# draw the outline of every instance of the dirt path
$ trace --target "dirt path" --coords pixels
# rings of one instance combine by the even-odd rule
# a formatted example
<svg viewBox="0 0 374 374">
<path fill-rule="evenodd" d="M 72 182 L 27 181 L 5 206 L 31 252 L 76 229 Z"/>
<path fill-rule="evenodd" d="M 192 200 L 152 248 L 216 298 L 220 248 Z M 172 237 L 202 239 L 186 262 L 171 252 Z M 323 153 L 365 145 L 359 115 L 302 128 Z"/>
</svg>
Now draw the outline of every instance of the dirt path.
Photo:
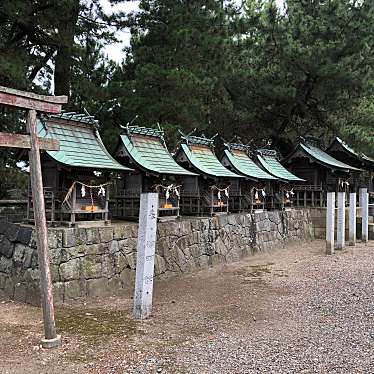
<svg viewBox="0 0 374 374">
<path fill-rule="evenodd" d="M 63 348 L 50 351 L 38 348 L 42 328 L 40 308 L 17 304 L 0 296 L 0 373 L 54 373 L 213 373 L 374 373 L 374 364 L 372 354 L 374 346 L 373 309 L 374 279 L 374 244 L 350 248 L 333 256 L 323 255 L 324 241 L 303 243 L 267 254 L 261 254 L 233 264 L 218 266 L 212 269 L 174 279 L 156 282 L 154 316 L 145 322 L 134 322 L 131 318 L 132 299 L 111 298 L 91 300 L 87 303 L 79 302 L 57 308 L 57 325 L 63 336 Z"/>
</svg>

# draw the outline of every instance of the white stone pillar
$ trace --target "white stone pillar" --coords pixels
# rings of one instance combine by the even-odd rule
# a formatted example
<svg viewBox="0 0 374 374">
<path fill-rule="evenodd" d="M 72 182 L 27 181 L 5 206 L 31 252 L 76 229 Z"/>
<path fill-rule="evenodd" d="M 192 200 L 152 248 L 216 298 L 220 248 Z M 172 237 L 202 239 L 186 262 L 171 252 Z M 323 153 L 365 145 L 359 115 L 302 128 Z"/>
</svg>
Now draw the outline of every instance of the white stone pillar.
<svg viewBox="0 0 374 374">
<path fill-rule="evenodd" d="M 152 309 L 153 283 L 154 272 L 155 252 L 156 235 L 157 225 L 158 199 L 158 193 L 142 193 L 140 200 L 139 228 L 138 231 L 137 256 L 135 285 L 134 304 L 133 314 L 135 319 L 144 319 L 150 316 Z"/>
<path fill-rule="evenodd" d="M 351 246 L 355 246 L 356 244 L 356 222 L 357 218 L 356 207 L 356 203 L 357 199 L 355 191 L 354 193 L 350 193 L 349 217 L 349 245 Z"/>
<path fill-rule="evenodd" d="M 334 254 L 334 237 L 335 215 L 335 192 L 328 192 L 327 195 L 327 200 L 326 221 L 326 254 Z"/>
<path fill-rule="evenodd" d="M 338 206 L 337 227 L 337 244 L 336 248 L 339 249 L 343 249 L 345 246 L 345 192 L 338 192 Z"/>
<path fill-rule="evenodd" d="M 366 243 L 368 240 L 368 199 L 369 201 L 368 195 L 367 188 L 361 188 L 360 191 L 360 201 L 362 220 L 362 242 Z"/>
</svg>

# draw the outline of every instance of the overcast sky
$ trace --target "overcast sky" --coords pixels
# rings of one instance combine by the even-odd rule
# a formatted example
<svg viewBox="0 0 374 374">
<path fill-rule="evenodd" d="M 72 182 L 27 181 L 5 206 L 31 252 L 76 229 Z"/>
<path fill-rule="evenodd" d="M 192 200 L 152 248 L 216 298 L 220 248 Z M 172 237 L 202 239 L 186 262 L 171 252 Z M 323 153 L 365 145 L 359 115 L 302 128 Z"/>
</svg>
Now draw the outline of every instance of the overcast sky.
<svg viewBox="0 0 374 374">
<path fill-rule="evenodd" d="M 120 32 L 116 35 L 121 42 L 117 43 L 107 46 L 106 50 L 109 57 L 114 60 L 119 62 L 124 58 L 122 50 L 124 47 L 129 45 L 130 39 L 130 35 L 129 31 L 125 32 Z M 121 4 L 114 7 L 110 5 L 109 0 L 101 0 L 103 7 L 105 12 L 110 14 L 114 11 L 121 10 L 128 12 L 134 11 L 138 10 L 139 1 L 135 0 L 126 2 Z M 284 0 L 276 0 L 279 6 L 282 7 Z M 240 4 L 242 0 L 234 0 L 239 4 Z"/>
</svg>

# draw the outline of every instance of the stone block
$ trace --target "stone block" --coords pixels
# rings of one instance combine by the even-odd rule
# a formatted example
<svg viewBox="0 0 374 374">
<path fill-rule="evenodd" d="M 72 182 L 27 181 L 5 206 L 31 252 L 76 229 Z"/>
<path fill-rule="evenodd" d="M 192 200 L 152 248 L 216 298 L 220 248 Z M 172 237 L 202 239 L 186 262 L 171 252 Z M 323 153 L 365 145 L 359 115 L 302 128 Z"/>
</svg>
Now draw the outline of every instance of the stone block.
<svg viewBox="0 0 374 374">
<path fill-rule="evenodd" d="M 35 250 L 34 248 L 31 248 L 27 246 L 28 247 L 25 247 L 23 259 L 23 268 L 26 269 L 31 267 L 32 263 L 32 257 Z"/>
<path fill-rule="evenodd" d="M 178 229 L 179 235 L 188 235 L 191 231 L 191 225 L 190 220 L 181 220 L 183 221 L 179 221 L 179 225 Z"/>
<path fill-rule="evenodd" d="M 182 272 L 194 272 L 199 268 L 194 258 L 190 258 L 185 260 L 187 261 L 183 263 L 181 267 L 182 268 Z"/>
<path fill-rule="evenodd" d="M 201 219 L 197 218 L 193 219 L 191 219 L 190 222 L 191 229 L 193 232 L 196 231 L 200 231 L 201 227 Z"/>
<path fill-rule="evenodd" d="M 114 234 L 113 233 L 113 228 L 111 227 L 101 227 L 98 229 L 99 235 L 99 239 L 101 243 L 106 243 L 112 241 L 113 239 Z"/>
<path fill-rule="evenodd" d="M 74 247 L 64 248 L 61 249 L 61 262 L 66 262 L 71 260 L 72 259 L 79 258 L 85 256 L 87 249 L 88 246 L 84 245 L 85 244 L 81 244 Z"/>
<path fill-rule="evenodd" d="M 204 268 L 208 268 L 209 266 L 210 261 L 209 258 L 210 256 L 205 255 L 201 255 L 198 259 L 197 263 L 198 267 L 203 269 Z"/>
<path fill-rule="evenodd" d="M 165 259 L 162 257 L 156 254 L 155 257 L 155 276 L 157 276 L 161 274 L 166 272 L 167 268 Z"/>
<path fill-rule="evenodd" d="M 61 248 L 63 244 L 63 230 L 61 229 L 48 229 L 48 245 L 50 249 L 59 248 Z"/>
<path fill-rule="evenodd" d="M 16 243 L 14 248 L 13 259 L 14 262 L 16 266 L 19 266 L 23 264 L 23 262 L 25 251 L 27 247 L 23 244 L 19 243 Z"/>
<path fill-rule="evenodd" d="M 123 288 L 125 289 L 133 290 L 135 285 L 135 271 L 127 268 L 121 272 L 119 277 L 121 281 L 122 285 Z"/>
<path fill-rule="evenodd" d="M 74 230 L 75 234 L 76 245 L 87 244 L 88 244 L 87 237 L 87 232 L 85 228 L 79 228 Z"/>
<path fill-rule="evenodd" d="M 219 254 L 215 254 L 211 256 L 210 257 L 209 265 L 215 266 L 216 265 L 220 263 L 225 262 L 225 257 L 224 257 Z"/>
<path fill-rule="evenodd" d="M 24 286 L 25 294 L 25 298 L 23 301 L 24 303 L 32 305 L 40 308 L 41 299 L 40 294 L 40 289 L 39 284 L 35 285 L 28 284 L 24 283 L 22 283 L 23 288 Z M 18 298 L 22 298 L 23 291 L 22 288 L 19 292 Z M 15 288 L 14 291 L 16 291 Z"/>
<path fill-rule="evenodd" d="M 114 277 L 116 278 L 112 278 L 108 279 L 108 284 L 109 294 L 115 296 L 125 296 L 129 297 L 128 293 L 129 289 L 126 289 L 126 291 L 123 287 L 123 284 L 120 278 L 118 277 Z"/>
<path fill-rule="evenodd" d="M 93 279 L 87 280 L 87 295 L 90 297 L 94 297 L 105 296 L 111 293 L 111 289 L 109 288 L 108 279 L 106 278 L 102 278 L 98 279 Z"/>
<path fill-rule="evenodd" d="M 77 258 L 61 264 L 59 269 L 60 273 L 61 280 L 64 281 L 77 280 L 81 278 L 82 274 L 82 262 L 80 258 Z"/>
<path fill-rule="evenodd" d="M 57 303 L 63 303 L 64 301 L 65 287 L 65 283 L 63 282 L 54 282 L 53 285 L 53 294 L 54 302 Z"/>
<path fill-rule="evenodd" d="M 28 246 L 31 240 L 33 229 L 30 227 L 24 226 L 20 226 L 20 228 L 18 232 L 17 239 L 16 241 L 20 243 Z"/>
<path fill-rule="evenodd" d="M 20 229 L 20 225 L 15 223 L 8 223 L 8 225 L 6 229 L 5 235 L 9 240 L 13 242 L 17 240 L 17 237 Z"/>
<path fill-rule="evenodd" d="M 199 232 L 192 232 L 186 237 L 188 242 L 188 244 L 189 246 L 197 244 L 200 242 L 200 236 Z"/>
<path fill-rule="evenodd" d="M 65 282 L 64 285 L 64 301 L 68 300 L 69 299 L 77 299 L 86 295 L 86 286 L 85 282 L 81 282 L 77 280 L 70 280 L 72 281 Z"/>
<path fill-rule="evenodd" d="M 35 249 L 32 254 L 31 263 L 31 267 L 34 269 L 38 267 L 38 253 L 36 249 Z"/>
<path fill-rule="evenodd" d="M 7 258 L 11 258 L 13 254 L 14 248 L 14 243 L 13 243 L 5 236 L 3 236 L 0 242 L 0 254 L 7 257 Z"/>
<path fill-rule="evenodd" d="M 60 247 L 55 247 L 53 248 L 49 248 L 49 257 L 50 261 L 52 264 L 59 265 L 62 261 L 62 248 Z"/>
<path fill-rule="evenodd" d="M 214 244 L 214 248 L 217 253 L 224 256 L 227 254 L 228 250 L 228 249 L 225 244 L 221 238 L 222 237 L 219 237 Z"/>
<path fill-rule="evenodd" d="M 39 306 L 40 308 L 41 297 L 40 293 L 40 289 L 39 285 L 31 286 L 33 285 L 27 285 L 26 299 L 26 303 L 36 306 Z"/>
<path fill-rule="evenodd" d="M 156 253 L 157 253 L 162 256 L 166 255 L 165 254 L 169 249 L 169 242 L 167 238 L 161 238 L 156 241 Z"/>
<path fill-rule="evenodd" d="M 77 244 L 76 230 L 73 228 L 64 228 L 62 234 L 62 243 L 63 247 L 67 248 L 76 246 Z"/>
<path fill-rule="evenodd" d="M 137 255 L 136 252 L 130 252 L 132 253 L 127 253 L 126 256 L 127 261 L 131 269 L 136 269 L 136 259 Z"/>
<path fill-rule="evenodd" d="M 101 262 L 102 268 L 102 276 L 105 277 L 109 278 L 114 276 L 117 272 L 116 263 L 115 257 L 111 255 L 102 255 L 101 258 L 102 264 Z"/>
<path fill-rule="evenodd" d="M 125 253 L 130 253 L 136 251 L 137 247 L 137 239 L 131 238 L 127 238 L 129 239 L 119 240 L 118 243 L 120 252 L 121 251 Z"/>
<path fill-rule="evenodd" d="M 4 256 L 3 255 L 0 259 L 0 273 L 11 274 L 13 267 L 13 262 L 11 258 L 8 258 Z"/>
<path fill-rule="evenodd" d="M 176 245 L 183 251 L 188 248 L 189 244 L 188 242 L 188 238 L 186 236 L 182 236 L 184 237 L 180 237 L 176 242 L 175 245 Z"/>
<path fill-rule="evenodd" d="M 193 258 L 197 258 L 203 254 L 202 248 L 199 245 L 195 244 L 197 245 L 193 245 L 189 247 L 189 249 L 190 253 Z"/>
<path fill-rule="evenodd" d="M 121 240 L 131 238 L 134 234 L 131 225 L 127 224 L 126 224 L 117 225 L 113 226 L 113 238 L 116 240 Z"/>
<path fill-rule="evenodd" d="M 110 267 L 109 264 L 103 264 L 104 256 L 89 255 L 82 258 L 82 274 L 84 279 L 100 278 L 103 274 L 103 272 L 109 272 Z M 114 273 L 113 269 L 110 273 Z"/>
<path fill-rule="evenodd" d="M 96 244 L 100 242 L 99 231 L 97 227 L 96 227 L 85 228 L 86 232 L 86 244 Z"/>
<path fill-rule="evenodd" d="M 26 269 L 23 275 L 23 281 L 27 283 L 34 284 L 38 284 L 39 282 L 39 271 L 38 269 L 34 269 L 28 268 L 30 269 Z"/>
<path fill-rule="evenodd" d="M 124 269 L 130 266 L 129 265 L 126 255 L 121 252 L 118 252 L 112 255 L 112 256 L 114 260 L 114 272 L 117 274 L 121 273 L 123 269 Z M 105 272 L 104 275 L 106 275 Z"/>
<path fill-rule="evenodd" d="M 36 249 L 37 247 L 36 232 L 37 231 L 33 230 L 31 236 L 30 242 L 29 245 L 31 248 L 35 248 Z"/>
<path fill-rule="evenodd" d="M 109 253 L 109 243 L 101 243 L 97 244 L 92 244 L 85 246 L 85 249 L 84 254 L 87 255 L 101 255 L 107 253 Z"/>
<path fill-rule="evenodd" d="M 51 264 L 50 268 L 51 274 L 52 282 L 56 282 L 60 281 L 59 267 L 60 266 Z"/>
<path fill-rule="evenodd" d="M 119 250 L 119 242 L 116 240 L 114 240 L 110 242 L 109 247 L 109 252 L 110 254 L 114 254 L 118 252 L 119 252 L 120 248 Z"/>
<path fill-rule="evenodd" d="M 8 222 L 4 221 L 0 221 L 0 235 L 4 235 L 6 232 L 7 228 L 9 224 Z"/>
<path fill-rule="evenodd" d="M 171 233 L 169 226 L 170 223 L 171 225 L 171 222 L 159 222 L 157 226 L 157 237 L 160 238 L 168 237 Z"/>
</svg>

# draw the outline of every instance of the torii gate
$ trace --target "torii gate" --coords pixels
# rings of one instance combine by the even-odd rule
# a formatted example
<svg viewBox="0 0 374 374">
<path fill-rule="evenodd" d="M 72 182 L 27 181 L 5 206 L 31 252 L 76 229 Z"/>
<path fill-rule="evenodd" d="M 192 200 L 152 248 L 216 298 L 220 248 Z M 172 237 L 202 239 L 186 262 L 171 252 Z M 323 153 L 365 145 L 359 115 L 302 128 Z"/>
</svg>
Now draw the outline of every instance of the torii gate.
<svg viewBox="0 0 374 374">
<path fill-rule="evenodd" d="M 41 343 L 44 348 L 51 348 L 59 346 L 61 342 L 61 337 L 56 334 L 54 313 L 53 294 L 49 260 L 47 231 L 42 176 L 40 157 L 40 150 L 59 150 L 59 143 L 57 140 L 38 138 L 36 119 L 37 112 L 44 113 L 60 113 L 62 104 L 67 103 L 67 96 L 48 96 L 38 95 L 33 93 L 21 91 L 0 86 L 0 104 L 23 109 L 27 111 L 27 120 L 26 124 L 28 135 L 0 133 L 0 147 L 7 147 L 29 149 L 30 174 L 32 193 L 34 208 L 34 216 L 37 239 L 37 245 L 40 276 L 41 301 L 42 305 L 45 339 L 42 339 Z"/>
</svg>

